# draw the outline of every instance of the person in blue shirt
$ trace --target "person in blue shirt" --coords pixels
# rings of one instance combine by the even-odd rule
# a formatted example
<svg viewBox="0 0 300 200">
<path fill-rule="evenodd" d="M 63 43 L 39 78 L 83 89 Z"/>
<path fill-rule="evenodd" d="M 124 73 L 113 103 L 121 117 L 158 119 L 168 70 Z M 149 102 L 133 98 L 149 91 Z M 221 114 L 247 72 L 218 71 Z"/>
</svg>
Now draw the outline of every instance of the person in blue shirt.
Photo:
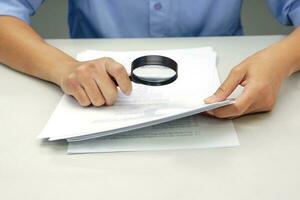
<svg viewBox="0 0 300 200">
<path fill-rule="evenodd" d="M 112 0 L 69 0 L 69 20 L 70 34 L 72 38 L 122 38 L 145 37 L 183 37 L 243 35 L 243 30 L 240 17 L 242 0 L 132 0 L 128 1 Z M 54 83 L 61 87 L 65 93 L 74 96 L 82 106 L 95 105 L 93 106 L 112 105 L 117 99 L 117 87 L 111 79 L 112 76 L 117 82 L 122 92 L 129 95 L 132 89 L 131 83 L 124 67 L 112 58 L 102 58 L 85 62 L 80 62 L 58 49 L 46 43 L 30 26 L 30 18 L 44 1 L 42 0 L 0 0 L 0 61 L 16 70 Z M 210 111 L 209 114 L 222 118 L 232 118 L 251 113 L 269 111 L 273 108 L 282 81 L 291 74 L 300 70 L 300 28 L 296 28 L 293 32 L 283 40 L 264 49 L 251 56 L 234 68 L 214 95 L 206 99 L 206 103 L 210 103 L 223 100 L 229 96 L 238 85 L 245 87 L 242 93 L 237 99 L 235 104 Z M 270 9 L 273 14 L 281 23 L 297 27 L 300 23 L 300 0 L 267 0 Z"/>
</svg>

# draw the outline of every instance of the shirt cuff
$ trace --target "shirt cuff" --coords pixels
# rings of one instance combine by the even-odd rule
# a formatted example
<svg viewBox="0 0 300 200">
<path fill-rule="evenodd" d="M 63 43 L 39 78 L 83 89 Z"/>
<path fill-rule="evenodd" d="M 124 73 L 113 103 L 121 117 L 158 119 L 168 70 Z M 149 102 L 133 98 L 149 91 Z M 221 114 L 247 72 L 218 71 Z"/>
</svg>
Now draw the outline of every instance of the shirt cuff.
<svg viewBox="0 0 300 200">
<path fill-rule="evenodd" d="M 299 7 L 295 9 L 289 13 L 289 17 L 293 25 L 294 27 L 295 25 L 295 27 L 300 25 L 300 7 Z"/>
<path fill-rule="evenodd" d="M 10 16 L 15 17 L 27 23 L 28 24 L 30 24 L 31 23 L 30 14 L 28 11 L 28 10 L 20 8 L 11 7 L 3 6 L 0 10 L 0 16 Z M 2 6 L 0 2 L 0 7 Z"/>
</svg>

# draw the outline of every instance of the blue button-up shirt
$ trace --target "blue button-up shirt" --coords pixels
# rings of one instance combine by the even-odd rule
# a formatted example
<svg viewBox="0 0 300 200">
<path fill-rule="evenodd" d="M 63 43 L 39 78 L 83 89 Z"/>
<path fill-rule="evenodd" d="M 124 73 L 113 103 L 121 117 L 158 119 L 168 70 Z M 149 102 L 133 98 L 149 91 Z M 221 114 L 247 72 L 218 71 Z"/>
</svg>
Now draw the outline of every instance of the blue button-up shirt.
<svg viewBox="0 0 300 200">
<path fill-rule="evenodd" d="M 242 0 L 69 0 L 69 20 L 70 34 L 72 38 L 125 37 L 168 37 L 199 36 L 234 35 L 241 35 L 243 31 L 240 17 Z M 270 9 L 273 15 L 283 24 L 296 26 L 300 24 L 300 0 L 267 0 Z M 21 19 L 30 24 L 30 18 L 44 1 L 42 0 L 0 0 L 0 15 L 4 15 L 13 16 Z M 255 15 L 255 9 L 252 14 Z"/>
</svg>

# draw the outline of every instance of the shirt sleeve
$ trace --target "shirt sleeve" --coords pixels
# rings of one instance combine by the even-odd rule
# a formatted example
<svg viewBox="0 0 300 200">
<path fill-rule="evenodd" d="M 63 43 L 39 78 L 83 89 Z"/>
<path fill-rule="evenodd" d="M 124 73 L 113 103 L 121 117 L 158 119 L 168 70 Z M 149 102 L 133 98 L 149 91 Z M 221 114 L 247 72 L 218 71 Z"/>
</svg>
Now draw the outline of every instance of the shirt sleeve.
<svg viewBox="0 0 300 200">
<path fill-rule="evenodd" d="M 272 13 L 277 19 L 280 23 L 287 25 L 294 26 L 299 26 L 300 24 L 300 0 L 267 0 L 267 2 Z"/>
<path fill-rule="evenodd" d="M 30 22 L 31 24 L 30 16 L 34 15 L 36 11 L 43 2 L 45 0 L 0 0 L 0 16 L 11 16 L 16 17 L 24 21 L 29 24 Z"/>
</svg>

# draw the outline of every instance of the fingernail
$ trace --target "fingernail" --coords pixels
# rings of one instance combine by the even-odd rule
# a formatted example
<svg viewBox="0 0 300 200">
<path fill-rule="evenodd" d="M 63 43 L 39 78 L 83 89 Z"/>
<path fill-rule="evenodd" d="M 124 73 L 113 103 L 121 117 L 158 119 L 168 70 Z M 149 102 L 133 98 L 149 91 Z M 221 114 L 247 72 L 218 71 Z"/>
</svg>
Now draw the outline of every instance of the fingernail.
<svg viewBox="0 0 300 200">
<path fill-rule="evenodd" d="M 131 89 L 127 90 L 125 93 L 126 95 L 130 95 L 132 91 Z"/>
<path fill-rule="evenodd" d="M 215 95 L 213 95 L 209 97 L 204 100 L 206 104 L 207 103 L 211 103 L 217 101 L 217 99 Z"/>
<path fill-rule="evenodd" d="M 210 115 L 214 115 L 213 111 L 212 112 L 211 110 L 206 112 Z"/>
</svg>

